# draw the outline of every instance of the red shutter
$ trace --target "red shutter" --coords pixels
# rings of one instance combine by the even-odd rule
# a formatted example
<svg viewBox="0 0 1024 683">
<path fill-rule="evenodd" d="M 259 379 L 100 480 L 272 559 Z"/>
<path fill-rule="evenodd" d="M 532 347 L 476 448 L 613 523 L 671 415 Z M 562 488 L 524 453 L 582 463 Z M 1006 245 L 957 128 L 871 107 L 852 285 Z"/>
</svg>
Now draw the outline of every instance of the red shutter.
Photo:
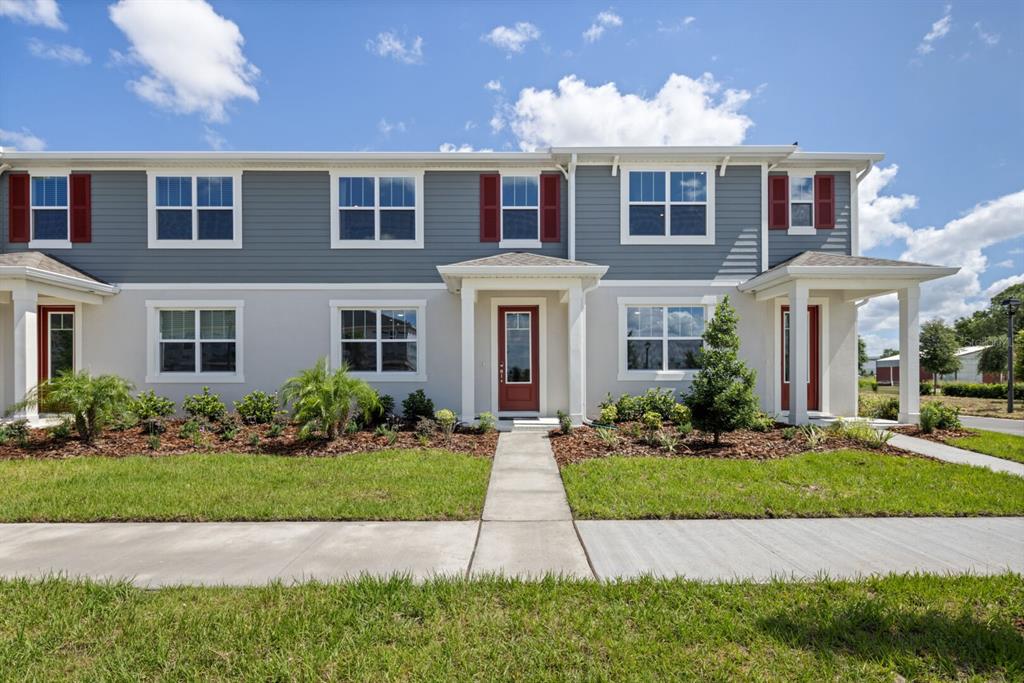
<svg viewBox="0 0 1024 683">
<path fill-rule="evenodd" d="M 540 197 L 541 225 L 540 236 L 542 242 L 560 242 L 561 188 L 561 173 L 541 174 L 540 186 Z"/>
<path fill-rule="evenodd" d="M 8 175 L 8 197 L 9 211 L 8 238 L 10 242 L 29 242 L 30 183 L 28 174 L 22 173 L 13 173 Z"/>
<path fill-rule="evenodd" d="M 787 229 L 789 220 L 789 201 L 788 176 L 783 175 L 779 176 L 769 176 L 768 180 L 769 188 L 769 229 Z"/>
<path fill-rule="evenodd" d="M 834 189 L 835 179 L 833 175 L 815 175 L 814 179 L 815 223 L 815 228 L 835 228 L 835 193 Z"/>
<path fill-rule="evenodd" d="M 480 174 L 480 242 L 500 242 L 500 174 Z"/>
<path fill-rule="evenodd" d="M 91 242 L 91 174 L 71 174 L 69 178 L 70 186 L 70 242 Z"/>
</svg>

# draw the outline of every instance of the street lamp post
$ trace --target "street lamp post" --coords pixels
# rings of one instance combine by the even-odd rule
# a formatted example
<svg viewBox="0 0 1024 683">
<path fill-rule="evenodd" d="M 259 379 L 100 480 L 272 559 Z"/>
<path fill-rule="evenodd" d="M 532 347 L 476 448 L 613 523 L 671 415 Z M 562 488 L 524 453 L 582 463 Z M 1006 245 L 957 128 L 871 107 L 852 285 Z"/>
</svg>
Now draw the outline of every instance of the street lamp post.
<svg viewBox="0 0 1024 683">
<path fill-rule="evenodd" d="M 1014 413 L 1014 394 L 1015 390 L 1014 379 L 1014 316 L 1020 307 L 1021 301 L 1016 298 L 1007 298 L 1000 303 L 1006 308 L 1008 315 L 1008 400 L 1007 409 L 1008 413 Z"/>
</svg>

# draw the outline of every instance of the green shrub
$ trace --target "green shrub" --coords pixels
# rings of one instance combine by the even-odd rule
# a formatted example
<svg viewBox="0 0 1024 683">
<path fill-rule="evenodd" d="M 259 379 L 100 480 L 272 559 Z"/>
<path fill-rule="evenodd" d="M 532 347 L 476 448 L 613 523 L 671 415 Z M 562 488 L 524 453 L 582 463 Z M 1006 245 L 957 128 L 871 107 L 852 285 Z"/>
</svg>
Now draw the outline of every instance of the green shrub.
<svg viewBox="0 0 1024 683">
<path fill-rule="evenodd" d="M 614 429 L 607 427 L 597 427 L 595 431 L 596 434 L 603 444 L 610 448 L 614 448 L 618 447 L 620 440 L 618 435 Z"/>
<path fill-rule="evenodd" d="M 378 425 L 374 431 L 375 436 L 384 437 L 389 446 L 394 444 L 398 437 L 398 432 L 385 424 Z"/>
<path fill-rule="evenodd" d="M 626 394 L 622 394 L 616 404 L 616 408 L 619 421 L 626 422 L 638 421 L 641 418 L 644 411 L 640 398 Z"/>
<path fill-rule="evenodd" d="M 684 437 L 692 433 L 693 427 L 691 423 L 688 422 L 686 423 L 676 425 L 676 432 L 680 437 Z"/>
<path fill-rule="evenodd" d="M 601 407 L 599 418 L 599 423 L 606 425 L 612 425 L 618 421 L 618 411 L 615 404 L 609 404 Z"/>
<path fill-rule="evenodd" d="M 574 426 L 570 417 L 570 416 L 563 411 L 559 410 L 556 413 L 559 423 L 561 433 L 565 435 L 571 434 L 574 430 Z"/>
<path fill-rule="evenodd" d="M 267 435 L 272 438 L 278 437 L 282 435 L 286 426 L 286 424 L 282 421 L 275 420 L 275 421 L 271 423 L 267 431 Z"/>
<path fill-rule="evenodd" d="M 14 406 L 10 410 L 20 410 L 30 406 L 38 406 L 40 394 L 44 394 L 49 405 L 59 412 L 71 414 L 76 430 L 83 442 L 90 443 L 107 427 L 129 412 L 132 404 L 131 384 L 118 376 L 108 375 L 92 376 L 86 369 L 78 372 L 66 372 L 48 380 L 31 390 L 25 400 Z"/>
<path fill-rule="evenodd" d="M 923 381 L 919 383 L 919 396 L 925 396 L 930 395 L 934 393 L 934 384 L 930 381 Z"/>
<path fill-rule="evenodd" d="M 284 384 L 281 394 L 287 406 L 291 404 L 294 418 L 300 425 L 300 435 L 304 438 L 320 432 L 331 441 L 348 429 L 353 417 L 361 417 L 364 421 L 379 405 L 378 393 L 364 380 L 351 376 L 345 365 L 333 371 L 328 369 L 326 358 L 322 358 L 311 368 L 304 370 Z"/>
<path fill-rule="evenodd" d="M 70 436 L 72 429 L 70 421 L 66 419 L 49 429 L 50 436 L 56 439 L 62 440 L 66 439 Z"/>
<path fill-rule="evenodd" d="M 657 412 L 653 411 L 649 411 L 644 413 L 641 419 L 643 426 L 647 431 L 652 432 L 659 430 L 661 428 L 664 421 L 663 416 Z"/>
<path fill-rule="evenodd" d="M 679 438 L 677 435 L 671 434 L 663 430 L 658 430 L 655 436 L 655 440 L 658 446 L 670 454 L 675 454 L 679 444 Z"/>
<path fill-rule="evenodd" d="M 691 422 L 691 414 L 689 408 L 680 403 L 675 403 L 672 407 L 669 415 L 668 416 L 668 420 L 677 426 L 689 425 Z"/>
<path fill-rule="evenodd" d="M 798 428 L 800 433 L 806 441 L 809 447 L 815 448 L 824 443 L 827 439 L 829 435 L 826 431 L 819 426 L 814 424 L 805 424 Z"/>
<path fill-rule="evenodd" d="M 437 432 L 438 428 L 438 423 L 431 417 L 424 417 L 419 418 L 415 426 L 415 431 L 418 438 L 422 437 L 429 440 L 431 436 Z"/>
<path fill-rule="evenodd" d="M 132 402 L 131 411 L 140 422 L 152 418 L 164 418 L 173 415 L 175 408 L 175 402 L 168 398 L 155 394 L 155 390 L 148 391 L 139 393 Z"/>
<path fill-rule="evenodd" d="M 395 400 L 392 395 L 385 394 L 379 396 L 379 406 L 371 413 L 367 426 L 377 426 L 382 424 L 391 423 L 393 420 L 395 404 Z"/>
<path fill-rule="evenodd" d="M 148 417 L 140 421 L 140 426 L 145 434 L 152 436 L 161 434 L 165 432 L 167 427 L 167 423 L 166 418 L 154 416 L 155 417 Z"/>
<path fill-rule="evenodd" d="M 414 424 L 422 417 L 433 418 L 435 410 L 433 401 L 427 397 L 423 389 L 418 389 L 410 394 L 402 401 L 403 415 L 407 422 Z"/>
<path fill-rule="evenodd" d="M 862 446 L 873 449 L 882 449 L 894 435 L 890 431 L 876 429 L 866 422 L 861 420 L 849 421 L 843 425 L 842 434 L 848 438 L 852 439 Z"/>
<path fill-rule="evenodd" d="M 873 376 L 861 376 L 858 380 L 859 387 L 862 391 L 866 389 L 871 391 L 877 393 L 878 389 L 878 384 L 877 379 Z"/>
<path fill-rule="evenodd" d="M 672 412 L 677 403 L 674 390 L 668 389 L 661 389 L 651 388 L 637 398 L 641 405 L 641 413 L 656 412 L 666 421 L 671 420 Z"/>
<path fill-rule="evenodd" d="M 959 409 L 952 406 L 948 406 L 939 402 L 934 401 L 926 403 L 921 407 L 920 418 L 920 428 L 925 433 L 930 433 L 936 429 L 954 429 L 962 427 L 959 417 Z"/>
<path fill-rule="evenodd" d="M 240 401 L 234 401 L 234 407 L 241 420 L 247 424 L 268 424 L 272 422 L 279 409 L 279 401 L 276 393 L 269 394 L 262 391 L 253 391 L 248 394 Z"/>
<path fill-rule="evenodd" d="M 211 394 L 208 387 L 204 386 L 201 394 L 190 395 L 185 398 L 182 405 L 185 412 L 192 418 L 201 418 L 211 422 L 216 422 L 222 419 L 227 413 L 226 406 L 217 394 Z"/>
<path fill-rule="evenodd" d="M 763 432 L 771 431 L 774 426 L 775 422 L 773 417 L 764 412 L 759 410 L 754 416 L 749 427 L 752 431 Z"/>
<path fill-rule="evenodd" d="M 859 415 L 863 417 L 890 420 L 897 420 L 899 416 L 899 401 L 897 397 L 888 396 L 888 397 L 869 398 L 863 397 L 859 400 Z"/>
<path fill-rule="evenodd" d="M 447 409 L 441 409 L 435 413 L 435 419 L 447 442 L 454 432 L 457 422 L 457 417 L 454 411 Z"/>
<path fill-rule="evenodd" d="M 1006 399 L 1008 394 L 1008 383 L 995 384 L 967 383 L 960 382 L 947 384 L 942 386 L 942 395 L 957 397 L 983 398 L 996 399 Z M 1015 383 L 1014 396 L 1016 400 L 1024 400 L 1024 383 Z"/>
<path fill-rule="evenodd" d="M 147 437 L 147 446 L 149 449 L 154 451 L 159 449 L 161 441 L 160 436 L 155 434 L 152 434 Z"/>
<path fill-rule="evenodd" d="M 237 415 L 225 415 L 218 425 L 219 434 L 222 441 L 231 441 L 235 439 L 239 433 L 241 428 L 241 418 Z"/>
<path fill-rule="evenodd" d="M 794 426 L 784 427 L 782 431 L 782 436 L 784 440 L 793 440 L 798 433 L 798 428 Z"/>
<path fill-rule="evenodd" d="M 481 413 L 478 420 L 478 430 L 483 434 L 487 434 L 494 431 L 497 425 L 497 419 L 495 415 L 488 411 Z"/>
</svg>

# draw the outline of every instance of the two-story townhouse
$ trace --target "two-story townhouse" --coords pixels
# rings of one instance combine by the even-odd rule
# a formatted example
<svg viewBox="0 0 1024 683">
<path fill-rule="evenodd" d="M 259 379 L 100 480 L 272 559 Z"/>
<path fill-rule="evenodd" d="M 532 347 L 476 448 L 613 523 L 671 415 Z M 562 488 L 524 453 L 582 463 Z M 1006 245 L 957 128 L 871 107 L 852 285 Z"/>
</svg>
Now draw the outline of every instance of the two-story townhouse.
<svg viewBox="0 0 1024 683">
<path fill-rule="evenodd" d="M 757 389 L 764 410 L 800 424 L 812 413 L 855 415 L 857 406 L 857 307 L 874 296 L 899 293 L 902 376 L 916 378 L 919 284 L 957 269 L 858 257 L 858 184 L 881 154 L 807 153 L 793 146 L 558 148 L 532 153 L 0 152 L 0 405 L 11 406 L 39 382 L 69 368 L 114 373 L 177 400 L 207 385 L 230 401 L 253 389 L 276 390 L 287 377 L 325 356 L 400 400 L 420 387 L 439 405 L 455 408 L 466 422 L 486 410 L 501 416 L 549 416 L 562 409 L 578 422 L 594 414 L 604 396 L 662 386 L 685 391 L 696 372 L 694 354 L 715 304 L 728 294 L 739 314 L 743 358 L 758 371 Z M 901 385 L 901 414 L 911 420 L 918 409 L 917 386 Z"/>
</svg>

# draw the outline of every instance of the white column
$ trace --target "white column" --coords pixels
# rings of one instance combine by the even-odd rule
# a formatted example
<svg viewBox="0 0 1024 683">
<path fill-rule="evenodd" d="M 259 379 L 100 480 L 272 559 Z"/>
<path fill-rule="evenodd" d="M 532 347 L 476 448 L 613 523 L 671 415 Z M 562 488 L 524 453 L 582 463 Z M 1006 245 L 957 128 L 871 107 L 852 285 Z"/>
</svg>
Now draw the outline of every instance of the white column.
<svg viewBox="0 0 1024 683">
<path fill-rule="evenodd" d="M 465 423 L 475 423 L 475 361 L 474 357 L 475 345 L 475 315 L 476 289 L 472 286 L 467 286 L 464 282 L 461 293 L 461 421 Z"/>
<path fill-rule="evenodd" d="M 12 325 L 13 329 L 14 379 L 13 403 L 23 401 L 28 393 L 38 384 L 38 337 L 37 316 L 38 296 L 34 289 L 26 287 L 12 292 L 13 314 Z M 39 412 L 35 406 L 18 412 L 18 416 L 30 419 L 35 418 Z"/>
<path fill-rule="evenodd" d="M 789 423 L 795 425 L 808 423 L 807 404 L 807 391 L 809 360 L 809 348 L 808 343 L 809 329 L 807 308 L 808 304 L 808 290 L 805 284 L 794 282 L 789 291 L 790 318 L 789 351 L 789 373 L 790 377 L 789 394 Z"/>
<path fill-rule="evenodd" d="M 584 370 L 585 304 L 581 283 L 576 283 L 569 287 L 568 314 L 569 342 L 568 356 L 569 380 L 569 414 L 574 424 L 582 424 L 585 416 L 584 382 L 583 377 Z"/>
<path fill-rule="evenodd" d="M 898 291 L 899 308 L 899 372 L 900 376 L 899 393 L 899 422 L 918 423 L 920 408 L 920 386 L 919 317 L 919 307 L 920 289 L 918 284 L 914 284 L 904 289 Z"/>
</svg>

